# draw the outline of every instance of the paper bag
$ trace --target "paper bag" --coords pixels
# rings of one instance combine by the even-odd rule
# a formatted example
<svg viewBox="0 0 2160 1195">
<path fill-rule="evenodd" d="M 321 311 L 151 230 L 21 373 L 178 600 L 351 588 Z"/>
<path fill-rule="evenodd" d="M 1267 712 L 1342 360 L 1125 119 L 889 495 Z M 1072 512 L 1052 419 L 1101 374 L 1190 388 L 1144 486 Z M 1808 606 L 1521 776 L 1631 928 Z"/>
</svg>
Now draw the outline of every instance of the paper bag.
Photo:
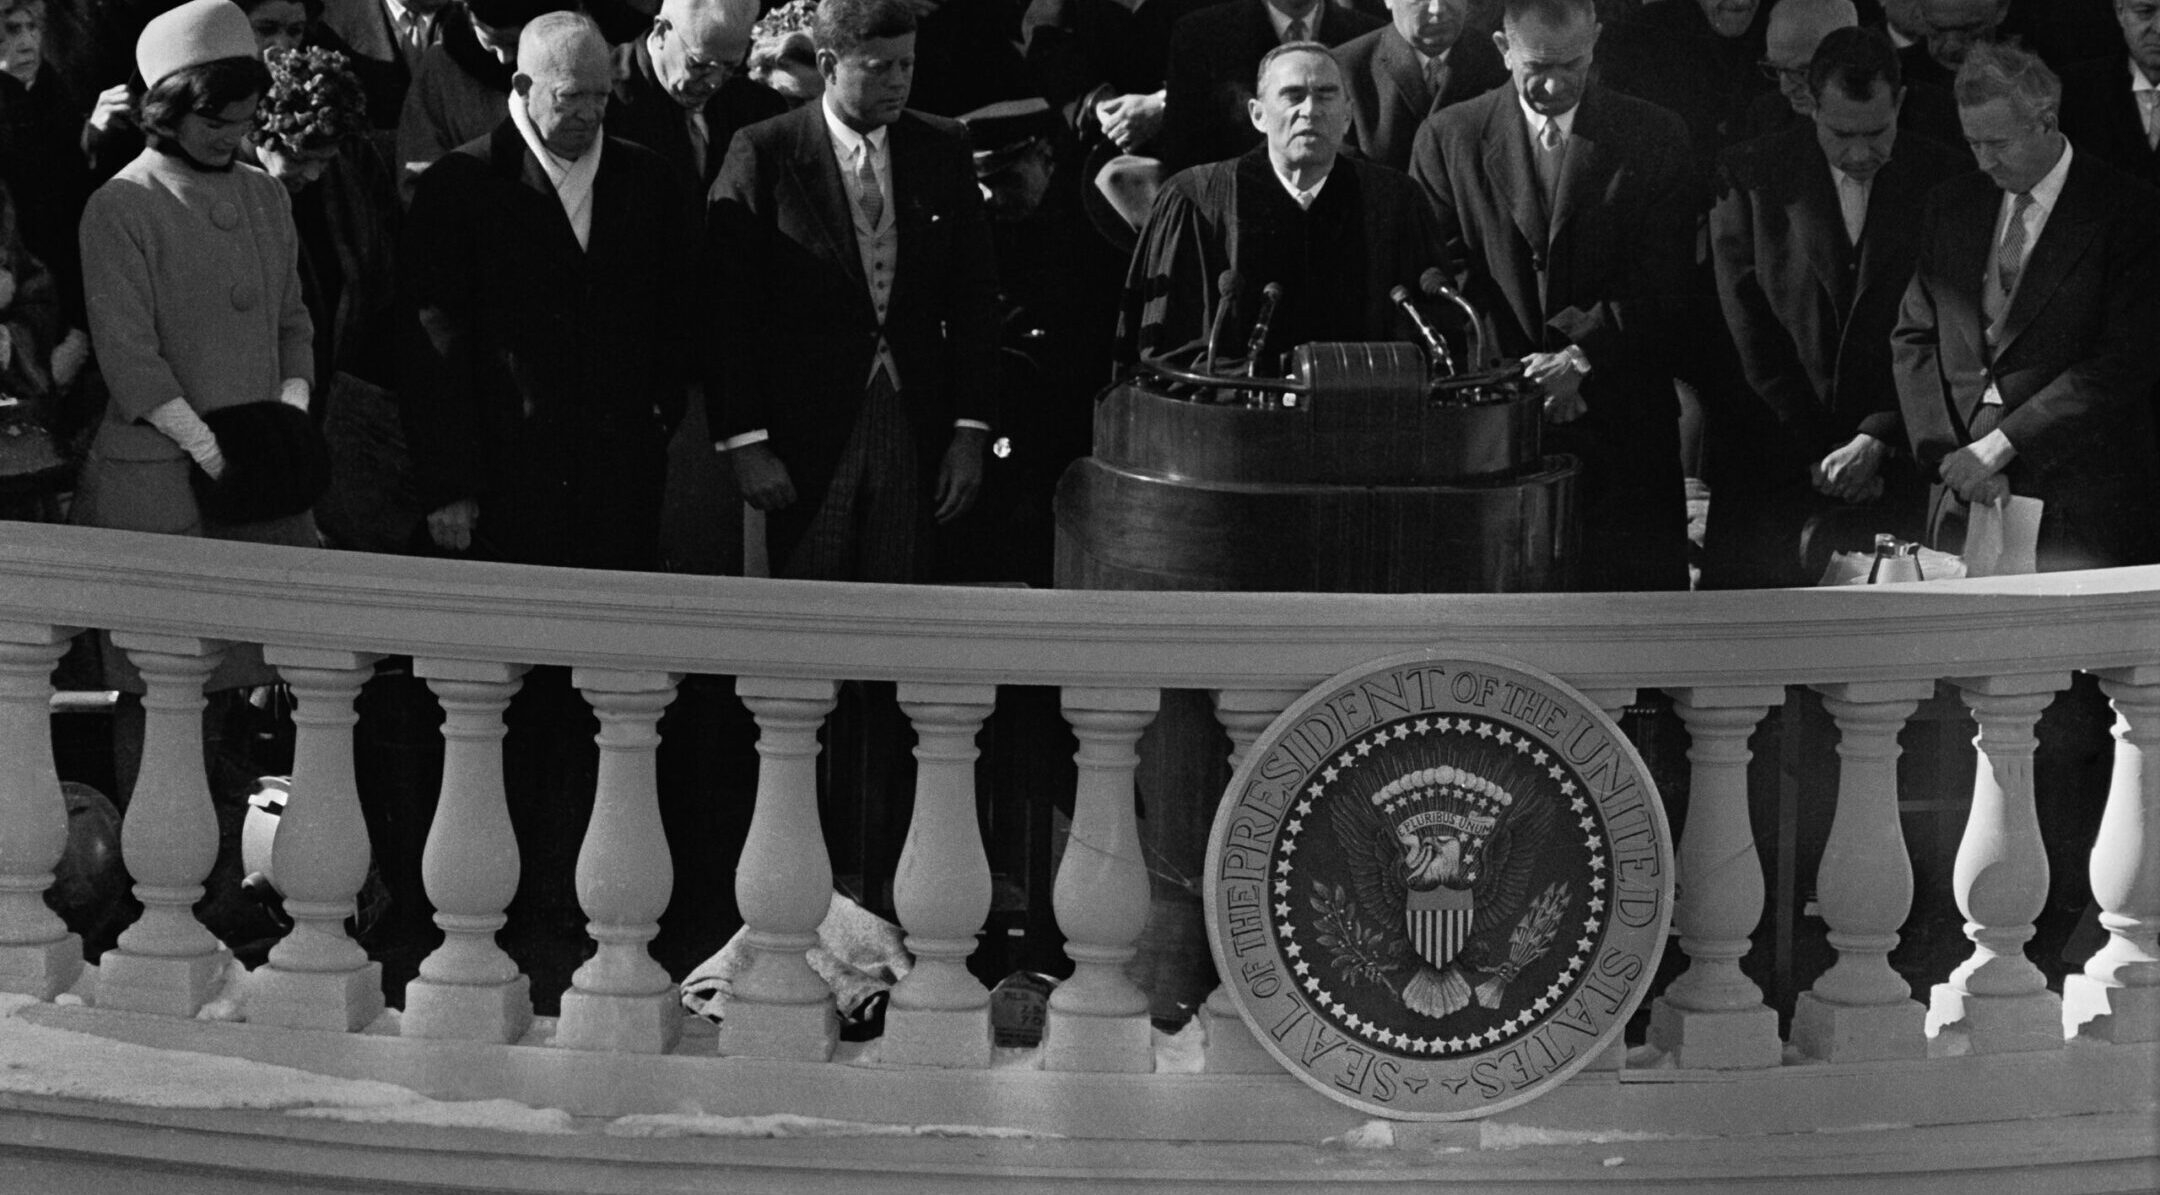
<svg viewBox="0 0 2160 1195">
<path fill-rule="evenodd" d="M 2037 536 L 2044 505 L 2039 498 L 2012 496 L 1998 502 L 1974 505 L 1970 508 L 1963 556 L 1969 576 L 2017 575 L 2035 573 Z"/>
</svg>

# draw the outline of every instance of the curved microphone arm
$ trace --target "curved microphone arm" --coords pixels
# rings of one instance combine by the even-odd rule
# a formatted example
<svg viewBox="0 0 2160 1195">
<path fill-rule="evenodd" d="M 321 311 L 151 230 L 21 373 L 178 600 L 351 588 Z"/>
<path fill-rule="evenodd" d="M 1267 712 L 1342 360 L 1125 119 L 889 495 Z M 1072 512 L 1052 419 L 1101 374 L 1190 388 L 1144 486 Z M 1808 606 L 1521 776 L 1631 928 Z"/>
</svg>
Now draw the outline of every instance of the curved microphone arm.
<svg viewBox="0 0 2160 1195">
<path fill-rule="evenodd" d="M 1420 288 L 1426 295 L 1451 302 L 1466 318 L 1465 336 L 1468 347 L 1469 362 L 1472 368 L 1482 367 L 1486 359 L 1482 320 L 1480 314 L 1461 293 L 1448 283 L 1444 274 L 1436 268 L 1428 268 L 1420 278 Z"/>
<path fill-rule="evenodd" d="M 1140 371 L 1162 380 L 1209 388 L 1229 388 L 1276 393 L 1308 394 L 1311 388 L 1303 382 L 1263 378 L 1223 377 L 1176 368 L 1156 358 L 1142 357 L 1138 363 Z"/>
</svg>

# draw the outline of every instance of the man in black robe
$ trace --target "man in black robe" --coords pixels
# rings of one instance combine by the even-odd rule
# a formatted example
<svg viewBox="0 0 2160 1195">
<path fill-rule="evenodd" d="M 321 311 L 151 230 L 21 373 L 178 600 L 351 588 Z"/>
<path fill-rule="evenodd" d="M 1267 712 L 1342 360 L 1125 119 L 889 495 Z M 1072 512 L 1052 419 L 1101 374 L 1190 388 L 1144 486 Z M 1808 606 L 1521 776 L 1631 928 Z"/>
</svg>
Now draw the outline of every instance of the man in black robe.
<svg viewBox="0 0 2160 1195">
<path fill-rule="evenodd" d="M 1219 306 L 1228 298 L 1227 328 L 1238 346 L 1225 355 L 1242 355 L 1268 283 L 1283 289 L 1262 354 L 1263 371 L 1289 350 L 1308 341 L 1411 340 L 1411 331 L 1387 295 L 1396 284 L 1416 287 L 1422 271 L 1441 262 L 1439 242 L 1416 186 L 1401 172 L 1339 155 L 1350 118 L 1342 73 L 1327 49 L 1315 43 L 1289 43 L 1262 59 L 1250 117 L 1266 141 L 1238 158 L 1190 168 L 1172 177 L 1156 200 L 1127 278 L 1117 349 L 1121 367 L 1148 356 L 1188 365 L 1202 353 Z M 1236 275 L 1227 298 L 1217 288 L 1225 269 Z"/>
</svg>

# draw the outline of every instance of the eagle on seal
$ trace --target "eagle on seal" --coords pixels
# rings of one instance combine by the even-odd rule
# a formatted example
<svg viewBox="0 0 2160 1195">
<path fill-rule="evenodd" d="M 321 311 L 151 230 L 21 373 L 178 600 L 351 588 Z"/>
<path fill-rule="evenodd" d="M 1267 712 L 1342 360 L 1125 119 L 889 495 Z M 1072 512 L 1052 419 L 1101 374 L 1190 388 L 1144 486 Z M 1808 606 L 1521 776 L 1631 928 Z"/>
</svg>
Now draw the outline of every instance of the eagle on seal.
<svg viewBox="0 0 2160 1195">
<path fill-rule="evenodd" d="M 1397 990 L 1405 1006 L 1428 1017 L 1446 1017 L 1475 1002 L 1488 1009 L 1498 1008 L 1507 986 L 1526 961 L 1510 945 L 1528 904 L 1537 857 L 1553 829 L 1553 802 L 1535 794 L 1537 774 L 1503 757 L 1481 771 L 1451 763 L 1409 770 L 1363 797 L 1346 790 L 1330 802 L 1333 829 L 1343 849 L 1359 905 L 1383 917 L 1399 912 L 1400 935 L 1389 935 L 1393 954 L 1412 974 Z"/>
</svg>

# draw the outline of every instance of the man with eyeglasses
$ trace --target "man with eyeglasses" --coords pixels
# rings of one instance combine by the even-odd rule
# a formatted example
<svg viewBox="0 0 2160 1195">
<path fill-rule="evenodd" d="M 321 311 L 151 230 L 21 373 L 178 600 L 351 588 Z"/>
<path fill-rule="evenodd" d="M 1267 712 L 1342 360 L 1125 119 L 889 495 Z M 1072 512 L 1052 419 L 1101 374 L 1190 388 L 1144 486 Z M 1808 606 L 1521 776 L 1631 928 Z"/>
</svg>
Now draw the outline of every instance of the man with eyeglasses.
<svg viewBox="0 0 2160 1195">
<path fill-rule="evenodd" d="M 615 80 L 605 125 L 610 133 L 652 149 L 676 164 L 701 198 L 717 173 L 735 131 L 786 111 L 787 104 L 777 93 L 750 80 L 744 72 L 758 6 L 755 0 L 665 0 L 647 32 L 614 51 Z"/>
<path fill-rule="evenodd" d="M 2042 499 L 2037 562 L 2041 571 L 2160 562 L 2160 525 L 2156 523 L 2160 462 L 2149 396 L 2160 372 L 2151 344 L 2160 323 L 2160 202 L 2150 190 L 2068 142 L 2058 127 L 2059 81 L 2035 56 L 2014 46 L 1973 46 L 1958 71 L 1956 91 L 1964 133 L 1984 172 L 1954 179 L 1932 193 L 1921 231 L 1921 253 L 1892 342 L 1904 424 L 1920 467 L 1936 481 L 1929 528 L 1939 548 L 1959 550 L 1970 507 L 2015 494 Z"/>
</svg>

